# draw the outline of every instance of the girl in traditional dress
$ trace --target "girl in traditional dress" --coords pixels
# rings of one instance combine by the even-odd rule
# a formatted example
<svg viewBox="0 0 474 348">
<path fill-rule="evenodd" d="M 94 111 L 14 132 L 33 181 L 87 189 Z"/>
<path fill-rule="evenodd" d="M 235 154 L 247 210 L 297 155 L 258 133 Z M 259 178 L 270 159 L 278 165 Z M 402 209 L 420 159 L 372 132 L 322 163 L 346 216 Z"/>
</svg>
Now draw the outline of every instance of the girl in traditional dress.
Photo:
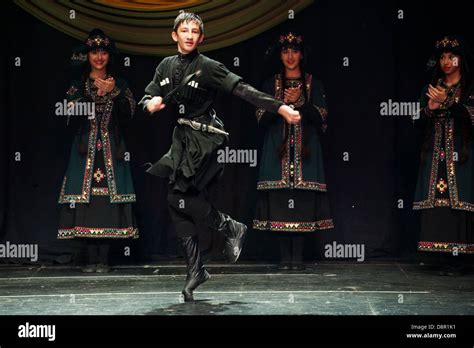
<svg viewBox="0 0 474 348">
<path fill-rule="evenodd" d="M 435 51 L 430 62 L 433 72 L 431 83 L 423 89 L 421 100 L 422 109 L 419 116 L 413 121 L 424 133 L 419 174 L 414 205 L 414 209 L 422 210 L 422 219 L 420 239 L 417 250 L 444 253 L 447 257 L 448 264 L 440 274 L 449 275 L 458 274 L 463 263 L 460 255 L 470 254 L 474 252 L 473 238 L 474 231 L 474 146 L 472 130 L 474 119 L 474 91 L 471 72 L 471 56 L 467 47 L 460 38 L 449 36 L 436 42 Z"/>
<path fill-rule="evenodd" d="M 258 182 L 258 197 L 256 213 L 253 225 L 254 229 L 274 231 L 278 234 L 280 241 L 280 270 L 301 270 L 305 268 L 303 260 L 304 235 L 308 233 L 333 228 L 328 201 L 320 138 L 326 129 L 327 111 L 324 89 L 321 82 L 305 71 L 304 66 L 305 53 L 303 38 L 290 32 L 281 36 L 275 49 L 281 61 L 281 71 L 263 84 L 263 91 L 293 106 L 301 115 L 301 121 L 293 125 L 289 124 L 283 119 L 260 108 L 256 113 L 259 124 L 265 128 L 265 135 L 260 164 Z"/>
<path fill-rule="evenodd" d="M 59 202 L 61 206 L 58 239 L 80 238 L 85 240 L 87 245 L 87 263 L 82 272 L 109 272 L 108 264 L 110 245 L 110 239 L 123 238 L 137 238 L 138 234 L 131 203 L 136 201 L 129 162 L 122 131 L 124 125 L 133 115 L 136 103 L 126 81 L 114 75 L 112 69 L 113 59 L 117 52 L 113 40 L 99 29 L 94 29 L 80 48 L 75 51 L 72 58 L 73 63 L 84 67 L 81 78 L 72 82 L 67 94 L 69 110 L 88 110 L 87 106 L 79 109 L 77 105 L 92 106 L 93 114 L 86 115 L 68 114 L 68 124 L 78 126 L 71 149 L 68 166 L 63 180 Z"/>
</svg>

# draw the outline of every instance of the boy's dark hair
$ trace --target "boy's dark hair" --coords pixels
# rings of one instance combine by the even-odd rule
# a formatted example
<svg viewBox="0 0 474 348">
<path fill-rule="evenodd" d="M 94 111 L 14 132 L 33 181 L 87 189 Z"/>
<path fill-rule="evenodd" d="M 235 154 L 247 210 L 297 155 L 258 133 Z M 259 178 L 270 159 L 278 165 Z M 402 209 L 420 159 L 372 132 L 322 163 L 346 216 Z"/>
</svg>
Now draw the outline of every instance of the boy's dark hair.
<svg viewBox="0 0 474 348">
<path fill-rule="evenodd" d="M 205 33 L 204 32 L 204 25 L 202 20 L 200 16 L 194 13 L 188 12 L 184 12 L 183 10 L 176 18 L 174 22 L 173 31 L 176 32 L 180 24 L 184 22 L 191 22 L 189 21 L 197 22 L 199 26 L 201 34 Z"/>
</svg>

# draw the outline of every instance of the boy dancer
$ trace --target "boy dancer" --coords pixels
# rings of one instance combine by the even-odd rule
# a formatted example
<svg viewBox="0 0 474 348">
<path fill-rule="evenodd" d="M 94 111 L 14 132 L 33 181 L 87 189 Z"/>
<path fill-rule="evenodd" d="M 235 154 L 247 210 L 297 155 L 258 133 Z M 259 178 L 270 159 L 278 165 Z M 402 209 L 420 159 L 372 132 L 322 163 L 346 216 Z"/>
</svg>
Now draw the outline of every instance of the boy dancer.
<svg viewBox="0 0 474 348">
<path fill-rule="evenodd" d="M 211 277 L 204 267 L 199 253 L 196 224 L 203 221 L 207 226 L 224 234 L 226 238 L 224 252 L 230 263 L 236 262 L 240 254 L 247 227 L 215 209 L 208 200 L 209 189 L 223 171 L 223 164 L 217 162 L 217 151 L 224 146 L 228 135 L 212 107 L 218 90 L 232 94 L 270 112 L 279 113 L 290 124 L 298 123 L 300 119 L 299 112 L 243 82 L 241 78 L 227 69 L 224 65 L 199 53 L 197 48 L 204 38 L 204 27 L 201 18 L 197 14 L 181 12 L 175 20 L 171 38 L 177 43 L 178 54 L 164 59 L 158 66 L 153 79 L 144 90 L 146 94 L 140 102 L 146 112 L 152 114 L 166 107 L 173 107 L 179 117 L 173 133 L 173 138 L 170 150 L 146 172 L 154 175 L 169 178 L 168 199 L 170 214 L 183 249 L 187 265 L 187 278 L 183 293 L 185 301 L 193 301 L 193 290 Z"/>
</svg>

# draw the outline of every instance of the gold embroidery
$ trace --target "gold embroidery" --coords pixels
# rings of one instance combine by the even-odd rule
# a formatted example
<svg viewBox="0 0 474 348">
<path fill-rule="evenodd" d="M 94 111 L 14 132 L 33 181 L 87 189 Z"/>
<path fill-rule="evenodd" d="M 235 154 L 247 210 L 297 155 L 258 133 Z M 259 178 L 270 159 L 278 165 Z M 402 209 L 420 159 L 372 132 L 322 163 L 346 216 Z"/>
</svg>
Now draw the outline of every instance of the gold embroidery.
<svg viewBox="0 0 474 348">
<path fill-rule="evenodd" d="M 447 188 L 448 188 L 447 184 L 444 180 L 444 179 L 441 178 L 436 186 L 438 190 L 438 192 L 443 193 L 441 194 L 445 193 Z"/>
<path fill-rule="evenodd" d="M 107 187 L 92 187 L 92 195 L 95 196 L 105 196 L 109 195 L 109 192 Z"/>
<path fill-rule="evenodd" d="M 333 219 L 326 219 L 324 220 L 315 221 L 309 222 L 295 222 L 273 221 L 269 221 L 253 220 L 253 228 L 259 230 L 281 231 L 284 232 L 314 232 L 312 231 L 334 228 Z"/>
<path fill-rule="evenodd" d="M 451 203 L 449 199 L 435 199 L 434 206 L 437 207 L 450 207 L 451 205 Z"/>
<path fill-rule="evenodd" d="M 100 168 L 97 168 L 94 174 L 94 178 L 97 183 L 100 183 L 105 177 L 104 173 L 102 172 Z"/>
<path fill-rule="evenodd" d="M 292 33 L 291 32 L 285 36 L 283 35 L 280 36 L 279 41 L 281 43 L 285 43 L 285 41 L 289 43 L 291 43 L 294 41 L 296 41 L 299 45 L 302 41 L 302 37 L 300 36 L 296 36 Z"/>
<path fill-rule="evenodd" d="M 324 124 L 327 120 L 328 112 L 326 108 L 322 107 L 320 107 L 315 105 L 313 106 L 317 109 L 321 116 L 323 122 Z"/>
<path fill-rule="evenodd" d="M 443 39 L 437 41 L 435 45 L 436 49 L 437 48 L 455 47 L 459 46 L 459 41 L 458 43 L 457 39 L 450 40 L 448 37 L 444 37 Z"/>
<path fill-rule="evenodd" d="M 451 201 L 453 209 L 457 209 L 469 211 L 474 212 L 474 205 L 468 202 L 464 202 L 459 199 L 458 189 L 456 175 L 456 165 L 454 159 L 454 119 L 448 119 L 446 125 L 445 131 L 446 147 L 447 168 L 448 178 L 448 183 Z"/>
<path fill-rule="evenodd" d="M 132 118 L 135 112 L 136 106 L 136 102 L 130 89 L 128 87 L 125 91 L 125 96 L 129 103 L 131 114 L 131 116 Z"/>
<path fill-rule="evenodd" d="M 59 229 L 57 239 L 69 239 L 77 237 L 85 237 L 108 238 L 138 238 L 138 229 L 133 227 L 119 228 L 102 228 L 80 227 L 76 227 L 68 229 Z"/>
<path fill-rule="evenodd" d="M 95 118 L 90 120 L 90 129 L 88 137 L 88 150 L 81 194 L 65 194 L 67 177 L 64 177 L 60 196 L 59 203 L 90 203 L 91 185 L 93 177 L 93 167 L 98 139 L 102 138 L 101 144 L 104 152 L 104 160 L 110 195 L 111 203 L 119 203 L 136 202 L 136 194 L 118 194 L 116 188 L 115 177 L 113 171 L 113 164 L 111 152 L 111 148 L 108 129 L 113 107 L 113 102 L 111 98 L 106 96 L 102 97 L 97 96 L 97 91 L 91 87 L 91 81 L 89 78 L 85 84 L 86 95 L 91 95 L 96 103 L 96 110 L 103 110 L 101 121 L 99 126 Z"/>
<path fill-rule="evenodd" d="M 325 183 L 313 182 L 304 180 L 302 172 L 302 160 L 301 156 L 302 148 L 302 135 L 301 124 L 299 123 L 291 126 L 294 127 L 294 137 L 288 137 L 287 146 L 285 155 L 282 159 L 281 166 L 282 170 L 281 175 L 281 180 L 269 181 L 259 181 L 257 184 L 257 190 L 261 190 L 285 188 L 294 188 L 326 192 L 327 188 Z M 275 78 L 275 98 L 282 100 L 284 91 L 282 85 L 281 75 L 279 73 Z M 311 92 L 312 78 L 311 74 L 306 74 L 306 85 L 308 96 Z M 290 163 L 290 149 L 292 140 L 294 145 L 294 163 Z M 286 121 L 283 127 L 283 132 L 282 137 L 285 138 L 285 133 L 288 131 Z M 290 175 L 295 177 L 294 184 L 290 179 Z"/>
<path fill-rule="evenodd" d="M 474 108 L 473 106 L 469 106 L 464 104 L 464 106 L 468 112 L 470 116 L 472 124 L 474 125 Z"/>
<path fill-rule="evenodd" d="M 111 202 L 113 203 L 136 202 L 136 194 L 118 194 L 116 184 L 113 163 L 111 145 L 108 129 L 108 126 L 110 121 L 111 113 L 108 113 L 102 118 L 100 126 L 102 142 L 104 154 L 105 167 Z M 109 102 L 112 106 L 113 103 L 110 99 Z"/>
<path fill-rule="evenodd" d="M 452 253 L 455 249 L 459 253 L 463 253 L 470 254 L 474 253 L 474 244 L 468 244 L 452 242 L 440 242 L 420 241 L 418 244 L 418 250 L 422 251 L 441 252 L 447 252 Z"/>
<path fill-rule="evenodd" d="M 430 177 L 428 191 L 428 197 L 425 201 L 414 202 L 413 209 L 417 210 L 420 209 L 434 208 L 435 193 L 436 187 L 436 182 L 438 174 L 438 170 L 440 155 L 440 150 L 442 135 L 442 129 L 441 120 L 436 120 L 434 128 L 435 128 L 434 140 L 433 147 L 433 153 L 431 165 Z"/>
<path fill-rule="evenodd" d="M 458 83 L 455 85 L 446 87 L 447 98 L 446 99 L 440 106 L 440 110 L 446 110 L 450 108 L 454 103 L 458 103 L 460 101 L 461 95 L 461 88 L 460 90 L 461 85 L 462 84 Z M 443 78 L 439 79 L 437 84 L 444 87 Z"/>
<path fill-rule="evenodd" d="M 66 194 L 65 192 L 67 177 L 64 177 L 60 195 L 59 203 L 89 203 L 89 199 L 93 173 L 93 165 L 95 157 L 95 150 L 98 133 L 97 123 L 95 119 L 90 119 L 90 130 L 88 136 L 88 149 L 83 178 L 82 189 L 80 194 Z"/>
<path fill-rule="evenodd" d="M 435 135 L 433 157 L 431 167 L 431 174 L 430 178 L 428 199 L 423 201 L 415 202 L 413 208 L 414 210 L 434 208 L 438 206 L 449 206 L 453 209 L 457 209 L 474 212 L 474 204 L 462 201 L 459 198 L 456 175 L 456 162 L 454 159 L 454 119 L 444 119 L 442 120 L 437 120 L 435 124 Z M 442 121 L 445 126 L 445 137 L 446 141 L 445 148 L 445 156 L 447 168 L 447 185 L 449 189 L 450 199 L 450 204 L 446 205 L 446 201 L 435 199 L 435 191 L 437 187 L 437 182 L 438 168 L 441 155 Z"/>
<path fill-rule="evenodd" d="M 103 46 L 107 47 L 110 43 L 110 40 L 106 37 L 97 36 L 94 38 L 88 38 L 86 42 L 87 46 L 91 47 L 95 45 L 96 46 L 98 47 Z"/>
<path fill-rule="evenodd" d="M 71 86 L 67 91 L 66 94 L 70 96 L 74 95 L 78 90 L 75 86 Z"/>
</svg>

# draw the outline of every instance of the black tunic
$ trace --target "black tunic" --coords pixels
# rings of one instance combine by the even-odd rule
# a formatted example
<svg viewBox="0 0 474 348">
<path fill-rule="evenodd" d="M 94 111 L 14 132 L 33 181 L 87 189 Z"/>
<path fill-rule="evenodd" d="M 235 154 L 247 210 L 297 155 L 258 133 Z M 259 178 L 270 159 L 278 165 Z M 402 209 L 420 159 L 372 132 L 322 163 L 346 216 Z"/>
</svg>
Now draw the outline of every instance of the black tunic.
<svg viewBox="0 0 474 348">
<path fill-rule="evenodd" d="M 158 65 L 153 79 L 144 90 L 146 94 L 140 102 L 146 112 L 147 103 L 155 96 L 164 96 L 180 84 L 183 78 L 199 70 L 201 74 L 195 77 L 181 90 L 176 94 L 167 107 L 172 107 L 174 112 L 178 117 L 190 119 L 224 130 L 224 125 L 220 119 L 213 116 L 214 111 L 212 107 L 218 91 L 235 95 L 257 106 L 277 114 L 278 109 L 283 103 L 268 95 L 260 92 L 242 81 L 241 77 L 229 71 L 224 65 L 201 54 L 197 50 L 187 55 L 180 54 L 166 58 Z M 223 165 L 217 161 L 217 150 L 223 147 L 227 141 L 227 136 L 219 134 L 197 131 L 185 125 L 177 125 L 174 130 L 171 148 L 160 160 L 147 170 L 150 174 L 162 177 L 169 178 L 172 190 L 185 192 L 192 188 L 201 191 L 212 181 L 222 173 Z"/>
</svg>

